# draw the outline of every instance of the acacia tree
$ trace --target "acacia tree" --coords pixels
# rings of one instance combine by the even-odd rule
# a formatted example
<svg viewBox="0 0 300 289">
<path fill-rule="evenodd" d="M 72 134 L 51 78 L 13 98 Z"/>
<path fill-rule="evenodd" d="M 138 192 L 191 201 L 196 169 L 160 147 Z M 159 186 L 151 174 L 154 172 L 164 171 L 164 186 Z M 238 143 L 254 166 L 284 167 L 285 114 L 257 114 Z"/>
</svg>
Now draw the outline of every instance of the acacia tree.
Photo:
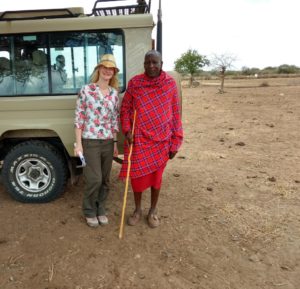
<svg viewBox="0 0 300 289">
<path fill-rule="evenodd" d="M 233 62 L 236 61 L 236 57 L 234 55 L 228 54 L 224 54 L 216 55 L 218 54 L 213 54 L 211 61 L 211 66 L 215 67 L 220 73 L 221 81 L 221 85 L 219 91 L 220 93 L 224 93 L 224 89 L 225 75 L 226 70 L 227 70 L 233 66 Z"/>
<path fill-rule="evenodd" d="M 201 55 L 195 50 L 189 49 L 187 52 L 182 54 L 181 57 L 176 60 L 174 64 L 175 64 L 175 70 L 180 73 L 186 74 L 190 74 L 190 87 L 192 84 L 194 79 L 194 75 L 199 72 L 200 72 L 202 67 L 209 65 L 209 61 L 206 57 L 206 56 Z"/>
</svg>

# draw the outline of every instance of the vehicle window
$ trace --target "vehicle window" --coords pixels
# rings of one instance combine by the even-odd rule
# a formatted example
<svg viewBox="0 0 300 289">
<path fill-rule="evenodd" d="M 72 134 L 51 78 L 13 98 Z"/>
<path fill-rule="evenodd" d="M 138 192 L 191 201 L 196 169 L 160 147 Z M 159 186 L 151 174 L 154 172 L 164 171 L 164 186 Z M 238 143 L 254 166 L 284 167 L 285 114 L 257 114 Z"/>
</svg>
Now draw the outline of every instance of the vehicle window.
<svg viewBox="0 0 300 289">
<path fill-rule="evenodd" d="M 124 37 L 121 30 L 115 30 L 112 31 L 61 32 L 5 36 L 0 36 L 0 95 L 38 95 L 61 94 L 72 94 L 77 93 L 81 86 L 88 82 L 92 73 L 102 54 L 107 53 L 114 53 L 119 69 L 120 90 L 124 89 Z"/>
</svg>

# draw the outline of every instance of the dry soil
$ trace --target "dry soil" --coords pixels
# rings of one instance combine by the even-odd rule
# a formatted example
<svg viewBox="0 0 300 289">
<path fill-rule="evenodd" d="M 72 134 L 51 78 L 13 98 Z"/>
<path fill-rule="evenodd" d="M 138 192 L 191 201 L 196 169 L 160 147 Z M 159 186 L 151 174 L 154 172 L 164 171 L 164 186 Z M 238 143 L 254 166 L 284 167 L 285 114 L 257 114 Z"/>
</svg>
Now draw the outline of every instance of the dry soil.
<svg viewBox="0 0 300 289">
<path fill-rule="evenodd" d="M 118 239 L 124 188 L 124 183 L 118 180 L 119 164 L 114 164 L 111 179 L 111 193 L 108 200 L 109 225 L 95 229 L 89 228 L 81 215 L 82 178 L 77 186 L 68 186 L 64 195 L 49 204 L 25 204 L 14 201 L 0 184 L 0 289 L 108 289 L 147 288 L 164 289 L 295 289 L 300 288 L 300 124 L 300 78 L 274 79 L 225 80 L 225 94 L 218 94 L 218 81 L 200 81 L 198 88 L 183 88 L 183 120 L 185 139 L 181 150 L 175 159 L 170 161 L 166 169 L 159 204 L 160 227 L 151 230 L 144 220 L 135 227 L 124 226 L 124 239 Z M 130 214 L 133 208 L 132 193 L 129 189 L 126 214 Z M 145 191 L 143 197 L 144 214 L 149 209 L 149 191 Z"/>
</svg>

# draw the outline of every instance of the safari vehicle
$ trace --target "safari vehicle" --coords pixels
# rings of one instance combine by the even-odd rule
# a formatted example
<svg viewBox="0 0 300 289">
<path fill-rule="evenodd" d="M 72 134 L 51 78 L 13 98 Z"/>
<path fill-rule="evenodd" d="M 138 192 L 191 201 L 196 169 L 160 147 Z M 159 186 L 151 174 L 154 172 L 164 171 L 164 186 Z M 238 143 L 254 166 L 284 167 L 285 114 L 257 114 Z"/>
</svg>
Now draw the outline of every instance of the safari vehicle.
<svg viewBox="0 0 300 289">
<path fill-rule="evenodd" d="M 41 203 L 53 200 L 63 193 L 66 183 L 70 178 L 72 183 L 80 172 L 80 160 L 73 155 L 74 133 L 74 111 L 78 92 L 82 85 L 89 82 L 89 78 L 102 53 L 113 53 L 120 69 L 119 76 L 121 98 L 131 77 L 143 71 L 144 54 L 153 47 L 152 32 L 154 25 L 153 17 L 150 12 L 151 1 L 138 1 L 131 5 L 126 1 L 99 0 L 95 2 L 91 14 L 84 14 L 83 8 L 73 8 L 42 10 L 12 11 L 0 12 L 0 157 L 2 182 L 12 197 L 21 202 Z M 118 145 L 121 152 L 121 140 Z"/>
</svg>

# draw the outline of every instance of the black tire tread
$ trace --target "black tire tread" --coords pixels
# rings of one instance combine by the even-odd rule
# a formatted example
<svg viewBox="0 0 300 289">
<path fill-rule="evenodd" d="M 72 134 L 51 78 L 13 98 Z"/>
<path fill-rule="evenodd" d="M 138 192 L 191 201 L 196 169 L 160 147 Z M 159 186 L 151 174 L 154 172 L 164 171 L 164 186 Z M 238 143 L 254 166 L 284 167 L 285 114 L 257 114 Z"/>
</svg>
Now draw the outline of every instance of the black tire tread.
<svg viewBox="0 0 300 289">
<path fill-rule="evenodd" d="M 68 176 L 67 171 L 68 173 L 67 165 L 65 160 L 62 154 L 53 146 L 45 141 L 35 140 L 29 140 L 18 144 L 11 149 L 8 153 L 4 160 L 2 171 L 3 183 L 9 194 L 16 200 L 25 203 L 44 203 L 52 201 L 60 196 L 64 191 L 67 182 Z M 10 189 L 11 185 L 9 181 L 9 164 L 14 160 L 13 155 L 14 157 L 15 152 L 20 153 L 23 149 L 25 154 L 27 146 L 31 146 L 30 150 L 35 151 L 39 151 L 42 149 L 51 152 L 55 157 L 60 164 L 62 171 L 60 175 L 62 181 L 57 190 L 49 195 L 47 195 L 41 198 L 27 198 Z"/>
</svg>

